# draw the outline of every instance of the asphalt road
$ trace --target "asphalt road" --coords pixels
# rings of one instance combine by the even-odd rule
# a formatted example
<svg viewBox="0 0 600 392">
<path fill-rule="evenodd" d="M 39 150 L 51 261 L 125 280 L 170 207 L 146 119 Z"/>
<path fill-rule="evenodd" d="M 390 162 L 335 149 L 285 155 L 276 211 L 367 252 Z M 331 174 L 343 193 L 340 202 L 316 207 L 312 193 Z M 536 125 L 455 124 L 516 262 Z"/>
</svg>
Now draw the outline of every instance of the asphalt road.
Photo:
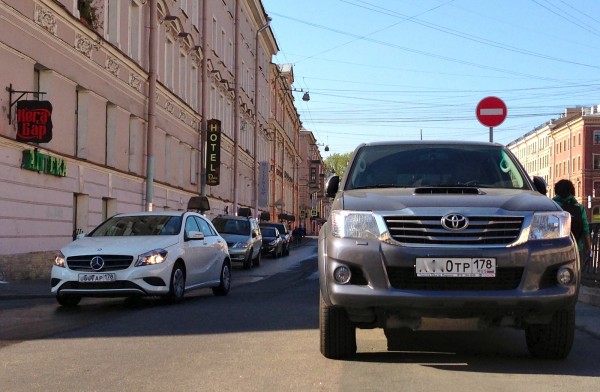
<svg viewBox="0 0 600 392">
<path fill-rule="evenodd" d="M 0 390 L 5 391 L 373 391 L 587 391 L 597 391 L 600 372 L 596 359 L 600 354 L 600 337 L 582 328 L 577 329 L 573 351 L 566 361 L 544 361 L 531 358 L 527 352 L 523 331 L 501 329 L 478 332 L 424 332 L 407 334 L 397 351 L 389 351 L 382 330 L 361 330 L 357 331 L 358 355 L 347 361 L 327 360 L 319 353 L 318 290 L 317 269 L 314 246 L 296 252 L 296 257 L 305 252 L 308 257 L 265 259 L 260 267 L 252 270 L 234 270 L 235 283 L 228 297 L 214 297 L 209 290 L 196 292 L 179 305 L 164 305 L 160 301 L 148 300 L 132 303 L 117 299 L 86 299 L 78 309 L 63 310 L 50 298 L 0 302 L 1 321 L 18 309 L 21 318 L 12 331 L 21 337 L 6 340 L 4 328 L 0 329 L 0 340 L 5 343 L 0 349 Z M 37 330 L 35 334 L 28 336 L 27 330 Z"/>
</svg>

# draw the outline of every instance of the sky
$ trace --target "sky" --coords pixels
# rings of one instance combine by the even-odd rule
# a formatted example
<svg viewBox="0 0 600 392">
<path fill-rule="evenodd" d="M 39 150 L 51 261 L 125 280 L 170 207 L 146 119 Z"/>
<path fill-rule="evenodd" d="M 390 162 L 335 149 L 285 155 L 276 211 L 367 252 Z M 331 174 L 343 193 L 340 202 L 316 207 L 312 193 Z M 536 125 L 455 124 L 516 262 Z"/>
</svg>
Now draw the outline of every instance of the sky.
<svg viewBox="0 0 600 392">
<path fill-rule="evenodd" d="M 475 113 L 478 103 L 486 97 L 496 96 L 506 104 L 507 116 L 503 123 L 492 129 L 491 140 L 505 145 L 564 114 L 566 108 L 600 106 L 600 0 L 262 0 L 266 12 L 272 20 L 270 25 L 280 50 L 271 60 L 277 64 L 292 64 L 294 74 L 295 104 L 304 128 L 314 133 L 324 157 L 351 152 L 361 142 L 393 140 L 490 140 L 490 128 L 479 122 Z M 302 101 L 303 92 L 309 92 L 310 102 Z"/>
</svg>

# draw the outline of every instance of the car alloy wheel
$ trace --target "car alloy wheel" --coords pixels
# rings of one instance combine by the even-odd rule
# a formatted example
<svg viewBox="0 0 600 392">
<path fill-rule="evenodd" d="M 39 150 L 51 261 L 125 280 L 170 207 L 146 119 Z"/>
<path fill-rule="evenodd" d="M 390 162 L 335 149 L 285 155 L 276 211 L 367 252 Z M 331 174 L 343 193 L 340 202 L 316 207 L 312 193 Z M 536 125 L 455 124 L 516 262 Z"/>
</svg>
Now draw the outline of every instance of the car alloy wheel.
<svg viewBox="0 0 600 392">
<path fill-rule="evenodd" d="M 170 288 L 168 298 L 170 302 L 182 302 L 185 292 L 185 272 L 181 264 L 177 263 L 173 268 L 170 284 Z"/>
<path fill-rule="evenodd" d="M 213 294 L 217 296 L 223 296 L 227 295 L 230 290 L 231 282 L 231 271 L 230 266 L 228 262 L 224 262 L 221 271 L 220 278 L 220 282 L 219 286 L 213 288 Z"/>
</svg>

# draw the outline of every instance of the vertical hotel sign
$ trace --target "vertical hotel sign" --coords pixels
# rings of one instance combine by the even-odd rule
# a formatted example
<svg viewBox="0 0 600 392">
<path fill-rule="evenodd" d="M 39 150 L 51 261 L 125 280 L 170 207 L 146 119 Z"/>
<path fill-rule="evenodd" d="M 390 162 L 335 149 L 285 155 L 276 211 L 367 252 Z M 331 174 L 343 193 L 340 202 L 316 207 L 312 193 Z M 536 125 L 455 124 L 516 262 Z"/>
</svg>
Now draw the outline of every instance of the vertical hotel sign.
<svg viewBox="0 0 600 392">
<path fill-rule="evenodd" d="M 206 167 L 206 184 L 209 186 L 215 186 L 220 184 L 220 164 L 221 130 L 221 121 L 216 119 L 207 120 L 207 140 Z"/>
</svg>

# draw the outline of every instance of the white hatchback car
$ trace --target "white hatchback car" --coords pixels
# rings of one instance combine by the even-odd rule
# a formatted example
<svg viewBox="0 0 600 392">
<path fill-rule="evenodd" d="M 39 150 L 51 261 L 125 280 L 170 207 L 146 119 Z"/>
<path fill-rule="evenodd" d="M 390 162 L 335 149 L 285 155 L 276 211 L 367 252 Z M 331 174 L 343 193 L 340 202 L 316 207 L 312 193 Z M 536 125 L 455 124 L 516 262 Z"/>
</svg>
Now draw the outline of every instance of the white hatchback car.
<svg viewBox="0 0 600 392">
<path fill-rule="evenodd" d="M 208 219 L 195 212 L 166 211 L 162 212 L 146 212 L 115 215 L 101 224 L 90 233 L 62 248 L 54 261 L 51 273 L 51 292 L 55 294 L 58 302 L 64 306 L 76 306 L 83 297 L 110 297 L 161 296 L 173 302 L 180 302 L 187 290 L 210 287 L 215 295 L 225 295 L 229 292 L 231 280 L 231 265 L 227 244 Z"/>
</svg>

